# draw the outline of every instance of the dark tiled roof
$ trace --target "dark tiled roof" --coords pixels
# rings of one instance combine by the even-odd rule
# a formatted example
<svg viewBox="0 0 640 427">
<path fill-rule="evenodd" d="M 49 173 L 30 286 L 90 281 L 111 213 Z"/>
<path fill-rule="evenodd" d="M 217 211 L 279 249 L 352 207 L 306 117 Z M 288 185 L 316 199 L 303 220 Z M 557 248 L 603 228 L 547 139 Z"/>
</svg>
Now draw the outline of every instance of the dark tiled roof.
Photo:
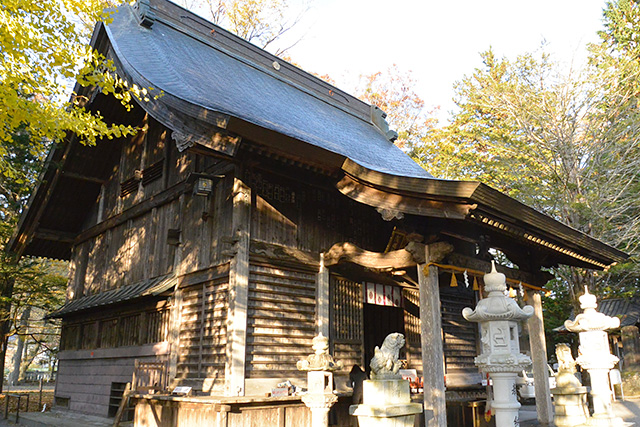
<svg viewBox="0 0 640 427">
<path fill-rule="evenodd" d="M 606 299 L 599 302 L 597 310 L 605 315 L 612 317 L 619 317 L 621 322 L 621 327 L 636 325 L 640 320 L 640 298 L 627 299 L 619 298 L 613 299 Z"/>
<path fill-rule="evenodd" d="M 168 102 L 169 98 L 188 102 L 191 108 L 201 108 L 203 114 L 221 113 L 293 138 L 342 156 L 370 169 L 395 175 L 415 177 L 432 177 L 397 147 L 373 124 L 370 117 L 363 117 L 363 102 L 344 94 L 342 103 L 334 102 L 305 85 L 288 78 L 276 68 L 259 64 L 241 50 L 231 51 L 211 35 L 223 30 L 206 23 L 214 28 L 205 35 L 195 27 L 205 25 L 189 12 L 182 9 L 182 16 L 157 17 L 150 29 L 139 24 L 137 12 L 127 4 L 119 7 L 106 31 L 123 71 L 141 87 L 152 87 L 164 92 L 167 99 L 150 100 L 150 102 Z M 344 106 L 348 103 L 362 105 L 357 109 Z"/>
<path fill-rule="evenodd" d="M 87 309 L 105 306 L 142 297 L 158 295 L 171 289 L 177 284 L 177 278 L 173 275 L 165 275 L 108 291 L 72 300 L 68 302 L 58 310 L 48 315 L 47 318 L 58 318 Z"/>
</svg>

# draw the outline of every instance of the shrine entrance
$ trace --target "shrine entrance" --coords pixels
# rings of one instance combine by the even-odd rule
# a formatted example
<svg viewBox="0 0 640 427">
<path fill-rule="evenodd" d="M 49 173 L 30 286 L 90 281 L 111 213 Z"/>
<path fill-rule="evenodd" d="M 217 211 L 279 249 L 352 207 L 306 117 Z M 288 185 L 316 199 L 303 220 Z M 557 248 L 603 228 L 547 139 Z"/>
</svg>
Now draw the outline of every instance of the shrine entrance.
<svg viewBox="0 0 640 427">
<path fill-rule="evenodd" d="M 367 374 L 370 370 L 369 364 L 374 354 L 374 350 L 376 346 L 381 346 L 385 338 L 391 333 L 398 332 L 405 335 L 404 318 L 404 311 L 403 307 L 385 306 L 365 303 L 363 306 L 364 342 L 364 360 Z M 400 359 L 405 359 L 405 348 L 403 347 L 400 353 Z"/>
</svg>

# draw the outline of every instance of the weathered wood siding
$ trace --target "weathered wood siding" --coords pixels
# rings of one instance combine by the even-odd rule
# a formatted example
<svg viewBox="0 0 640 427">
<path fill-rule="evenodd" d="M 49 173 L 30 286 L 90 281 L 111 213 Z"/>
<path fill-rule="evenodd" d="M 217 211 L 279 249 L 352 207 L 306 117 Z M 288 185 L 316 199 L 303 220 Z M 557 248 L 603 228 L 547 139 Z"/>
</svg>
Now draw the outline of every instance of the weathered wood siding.
<svg viewBox="0 0 640 427">
<path fill-rule="evenodd" d="M 403 288 L 404 308 L 404 321 L 406 345 L 406 356 L 409 369 L 417 369 L 418 376 L 422 376 L 422 361 L 421 338 L 421 326 L 419 313 L 420 299 L 418 290 L 415 289 Z"/>
<path fill-rule="evenodd" d="M 476 303 L 473 291 L 464 290 L 460 287 L 450 288 L 445 286 L 440 288 L 440 293 L 445 363 L 445 370 L 447 377 L 447 386 L 466 385 L 465 381 L 478 375 L 478 369 L 474 363 L 474 358 L 478 354 L 477 341 L 477 325 L 466 321 L 462 316 L 462 310 L 466 307 L 475 307 Z"/>
<path fill-rule="evenodd" d="M 332 275 L 330 279 L 330 295 L 331 341 L 333 345 L 333 357 L 344 364 L 343 373 L 348 373 L 355 364 L 365 370 L 364 361 L 363 334 L 363 296 L 362 284 Z"/>
<path fill-rule="evenodd" d="M 309 176 L 309 172 L 302 169 L 288 171 L 292 176 L 283 176 L 254 168 L 249 175 L 249 180 L 253 193 L 252 222 L 251 237 L 256 240 L 290 247 L 314 253 L 325 252 L 335 243 L 346 241 L 354 243 L 365 249 L 383 251 L 392 230 L 392 224 L 383 221 L 374 208 L 356 202 L 337 192 L 329 179 L 322 180 L 316 176 Z"/>
<path fill-rule="evenodd" d="M 181 272 L 187 273 L 208 268 L 228 261 L 228 257 L 223 253 L 228 247 L 223 240 L 232 234 L 232 204 L 229 198 L 233 184 L 233 176 L 228 176 L 214 183 L 214 191 L 210 197 L 185 195 L 181 228 L 182 250 Z"/>
<path fill-rule="evenodd" d="M 131 382 L 133 373 L 135 360 L 152 361 L 163 355 L 158 346 L 148 345 L 140 348 L 123 350 L 117 349 L 90 351 L 64 351 L 59 354 L 59 360 L 55 394 L 56 398 L 69 398 L 69 410 L 101 416 L 107 416 L 112 382 L 124 383 Z M 167 350 L 168 346 L 163 346 L 163 350 Z"/>
<path fill-rule="evenodd" d="M 93 222 L 85 224 L 86 229 L 118 215 L 125 215 L 128 209 L 144 201 L 162 194 L 172 194 L 165 203 L 122 221 L 107 230 L 76 244 L 73 253 L 74 272 L 70 285 L 69 295 L 72 299 L 105 291 L 169 273 L 175 268 L 177 244 L 168 244 L 167 236 L 170 229 L 180 233 L 180 239 L 183 244 L 180 248 L 183 272 L 195 271 L 225 262 L 223 251 L 222 237 L 230 234 L 230 204 L 227 199 L 230 186 L 228 177 L 215 182 L 213 195 L 209 197 L 194 196 L 187 192 L 181 199 L 175 189 L 194 172 L 205 173 L 220 161 L 188 152 L 179 153 L 170 136 L 171 132 L 151 118 L 145 117 L 139 125 L 144 129 L 129 141 L 122 142 L 120 159 L 96 202 L 96 209 L 100 213 L 91 217 Z"/>
<path fill-rule="evenodd" d="M 204 426 L 235 427 L 262 426 L 267 427 L 298 427 L 311 425 L 311 412 L 300 400 L 280 401 L 272 399 L 261 402 L 233 403 L 226 402 L 222 405 L 211 402 L 141 400 L 136 403 L 134 427 L 181 427 Z M 350 420 L 347 415 L 346 421 L 338 425 L 342 426 L 350 426 Z"/>
<path fill-rule="evenodd" d="M 81 412 L 106 416 L 112 383 L 124 383 L 131 382 L 135 360 L 166 360 L 169 352 L 168 334 L 169 306 L 164 300 L 153 303 L 124 305 L 116 309 L 106 309 L 94 310 L 91 314 L 76 315 L 64 320 L 55 393 L 56 398 L 69 399 L 69 408 Z"/>
<path fill-rule="evenodd" d="M 176 251 L 180 250 L 182 259 L 181 271 L 190 272 L 206 268 L 224 261 L 222 237 L 230 234 L 229 206 L 227 200 L 228 183 L 222 179 L 216 186 L 212 197 L 207 198 L 188 195 L 183 196 L 184 202 L 177 198 L 161 206 L 152 209 L 140 216 L 118 225 L 76 246 L 74 262 L 76 266 L 70 287 L 74 290 L 74 298 L 93 294 L 124 286 L 172 272 L 175 266 Z M 183 245 L 178 249 L 177 245 L 168 243 L 168 234 L 170 229 L 179 231 Z M 202 218 L 205 211 L 209 214 L 206 221 Z"/>
<path fill-rule="evenodd" d="M 167 229 L 180 229 L 180 204 L 178 199 L 151 210 L 144 215 L 127 221 L 108 230 L 78 245 L 76 249 L 76 267 L 74 283 L 70 284 L 75 290 L 74 298 L 91 295 L 170 273 L 174 267 L 176 246 L 167 244 Z"/>
<path fill-rule="evenodd" d="M 298 267 L 285 267 L 253 262 L 250 266 L 248 315 L 247 326 L 247 348 L 246 371 L 247 378 L 268 378 L 272 377 L 305 378 L 304 374 L 297 370 L 296 363 L 307 356 L 311 350 L 311 341 L 316 332 L 315 319 L 315 278 L 316 272 L 302 265 Z"/>
<path fill-rule="evenodd" d="M 215 275 L 208 280 L 197 283 L 186 283 L 182 290 L 181 326 L 179 336 L 179 347 L 176 377 L 179 383 L 209 392 L 213 390 L 220 390 L 224 383 L 224 375 L 226 358 L 225 353 L 227 340 L 226 329 L 226 324 L 228 305 L 228 272 L 221 268 L 221 272 Z"/>
</svg>

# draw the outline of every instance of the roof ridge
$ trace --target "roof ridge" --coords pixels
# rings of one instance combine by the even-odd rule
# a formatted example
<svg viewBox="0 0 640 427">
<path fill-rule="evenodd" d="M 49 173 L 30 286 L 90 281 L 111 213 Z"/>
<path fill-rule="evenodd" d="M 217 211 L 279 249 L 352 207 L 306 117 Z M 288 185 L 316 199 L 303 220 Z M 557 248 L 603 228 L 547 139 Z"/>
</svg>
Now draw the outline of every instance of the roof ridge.
<svg viewBox="0 0 640 427">
<path fill-rule="evenodd" d="M 200 42 L 205 44 L 249 65 L 312 96 L 379 128 L 372 116 L 372 108 L 375 107 L 291 63 L 261 48 L 185 8 L 168 0 L 149 0 L 149 5 L 154 21 L 158 21 Z M 140 20 L 144 19 L 140 11 L 133 9 Z"/>
</svg>

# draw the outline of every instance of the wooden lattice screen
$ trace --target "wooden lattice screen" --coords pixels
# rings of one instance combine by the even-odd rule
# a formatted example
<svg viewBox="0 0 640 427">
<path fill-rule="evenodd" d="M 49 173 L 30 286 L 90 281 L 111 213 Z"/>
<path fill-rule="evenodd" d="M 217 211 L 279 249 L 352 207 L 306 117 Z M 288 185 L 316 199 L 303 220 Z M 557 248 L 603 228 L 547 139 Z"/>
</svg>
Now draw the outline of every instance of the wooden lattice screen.
<svg viewBox="0 0 640 427">
<path fill-rule="evenodd" d="M 473 292 L 454 288 L 440 287 L 440 294 L 442 317 L 443 339 L 445 362 L 445 367 L 448 387 L 463 387 L 469 384 L 477 384 L 482 379 L 474 362 L 474 358 L 478 353 L 477 325 L 466 321 L 462 316 L 462 310 L 466 307 L 475 307 L 475 297 Z"/>
<path fill-rule="evenodd" d="M 362 284 L 338 277 L 332 276 L 330 285 L 331 339 L 333 346 L 334 357 L 343 362 L 346 370 L 350 370 L 352 365 L 356 364 L 363 366 L 364 362 L 363 339 L 363 305 Z"/>
<path fill-rule="evenodd" d="M 417 370 L 419 375 L 422 375 L 421 329 L 421 323 L 419 315 L 419 292 L 417 289 L 403 288 L 404 308 L 404 315 L 406 346 L 406 355 L 408 364 L 408 368 Z"/>
</svg>

